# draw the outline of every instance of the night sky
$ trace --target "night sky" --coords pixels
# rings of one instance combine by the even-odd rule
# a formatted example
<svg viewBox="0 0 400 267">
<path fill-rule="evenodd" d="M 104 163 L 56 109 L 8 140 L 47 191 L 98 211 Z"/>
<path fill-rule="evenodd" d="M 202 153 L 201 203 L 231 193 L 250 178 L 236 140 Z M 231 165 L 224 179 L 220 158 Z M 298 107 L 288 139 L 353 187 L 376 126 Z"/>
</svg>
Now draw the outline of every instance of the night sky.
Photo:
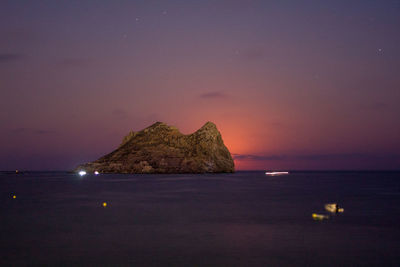
<svg viewBox="0 0 400 267">
<path fill-rule="evenodd" d="M 316 169 L 320 170 L 351 169 L 400 169 L 400 1 L 191 1 L 2 1 L 0 6 L 0 170 L 68 170 L 83 162 L 91 161 L 113 150 L 130 130 L 140 130 L 159 120 L 177 127 L 185 134 L 192 133 L 208 121 L 214 122 L 220 131 L 226 145 L 234 156 L 237 169 Z"/>
</svg>

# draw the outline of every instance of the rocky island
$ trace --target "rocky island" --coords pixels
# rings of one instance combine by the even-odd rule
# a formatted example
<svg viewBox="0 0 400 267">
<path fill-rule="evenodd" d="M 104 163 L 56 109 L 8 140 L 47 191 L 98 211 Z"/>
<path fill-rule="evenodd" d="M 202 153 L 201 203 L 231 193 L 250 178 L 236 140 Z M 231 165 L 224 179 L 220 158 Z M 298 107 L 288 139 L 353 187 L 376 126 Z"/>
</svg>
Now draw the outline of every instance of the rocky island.
<svg viewBox="0 0 400 267">
<path fill-rule="evenodd" d="M 117 149 L 93 162 L 88 163 L 78 166 L 74 171 L 79 171 L 83 170 L 87 172 L 92 173 L 96 171 L 102 173 L 209 173 L 234 172 L 234 162 L 228 149 L 224 144 L 220 133 L 214 123 L 208 122 L 194 133 L 187 135 L 182 134 L 178 129 L 161 122 L 157 122 L 152 125 L 138 132 L 131 132 L 123 138 L 122 142 Z"/>
</svg>

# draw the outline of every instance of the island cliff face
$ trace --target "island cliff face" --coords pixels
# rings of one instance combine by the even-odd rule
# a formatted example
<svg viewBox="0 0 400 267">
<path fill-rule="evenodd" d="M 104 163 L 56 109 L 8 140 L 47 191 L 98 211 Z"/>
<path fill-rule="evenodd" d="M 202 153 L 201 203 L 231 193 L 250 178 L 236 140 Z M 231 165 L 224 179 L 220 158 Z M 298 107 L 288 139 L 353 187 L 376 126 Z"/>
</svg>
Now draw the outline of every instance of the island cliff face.
<svg viewBox="0 0 400 267">
<path fill-rule="evenodd" d="M 192 134 L 186 135 L 180 133 L 178 129 L 161 122 L 158 122 L 141 131 L 135 132 L 131 132 L 123 138 L 121 145 L 115 150 L 93 162 L 84 164 L 77 167 L 75 171 L 85 170 L 87 172 L 92 172 L 97 171 L 101 173 L 203 173 L 226 172 L 234 172 L 234 163 L 230 153 L 224 144 L 220 133 L 214 123 L 208 122 L 198 130 Z"/>
</svg>

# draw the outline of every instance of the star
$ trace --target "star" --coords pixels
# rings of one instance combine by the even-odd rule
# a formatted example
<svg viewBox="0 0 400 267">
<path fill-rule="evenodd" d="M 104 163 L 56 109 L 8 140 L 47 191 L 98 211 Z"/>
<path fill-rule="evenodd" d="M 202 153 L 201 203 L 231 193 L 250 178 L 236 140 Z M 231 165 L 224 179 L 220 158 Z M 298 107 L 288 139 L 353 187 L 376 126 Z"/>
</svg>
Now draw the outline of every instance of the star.
<svg viewBox="0 0 400 267">
<path fill-rule="evenodd" d="M 138 21 L 141 19 L 138 17 L 136 17 L 135 20 Z"/>
<path fill-rule="evenodd" d="M 164 15 L 168 14 L 167 13 L 167 11 L 165 10 L 161 13 Z"/>
</svg>

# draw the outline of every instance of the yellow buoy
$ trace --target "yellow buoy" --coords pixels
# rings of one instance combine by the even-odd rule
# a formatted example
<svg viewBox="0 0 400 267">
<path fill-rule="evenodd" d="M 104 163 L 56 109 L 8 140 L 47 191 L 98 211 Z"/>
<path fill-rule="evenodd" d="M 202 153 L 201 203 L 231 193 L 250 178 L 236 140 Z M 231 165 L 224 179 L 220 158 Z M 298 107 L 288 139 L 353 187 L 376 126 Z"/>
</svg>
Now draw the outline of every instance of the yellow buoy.
<svg viewBox="0 0 400 267">
<path fill-rule="evenodd" d="M 106 201 L 105 203 L 104 201 L 102 205 L 104 206 L 102 207 L 104 207 L 108 206 L 107 205 Z"/>
<path fill-rule="evenodd" d="M 316 220 L 320 220 L 329 219 L 329 216 L 320 214 L 313 213 L 312 216 L 313 219 Z"/>
<path fill-rule="evenodd" d="M 16 195 L 13 195 L 12 198 L 15 199 L 16 199 Z"/>
</svg>

